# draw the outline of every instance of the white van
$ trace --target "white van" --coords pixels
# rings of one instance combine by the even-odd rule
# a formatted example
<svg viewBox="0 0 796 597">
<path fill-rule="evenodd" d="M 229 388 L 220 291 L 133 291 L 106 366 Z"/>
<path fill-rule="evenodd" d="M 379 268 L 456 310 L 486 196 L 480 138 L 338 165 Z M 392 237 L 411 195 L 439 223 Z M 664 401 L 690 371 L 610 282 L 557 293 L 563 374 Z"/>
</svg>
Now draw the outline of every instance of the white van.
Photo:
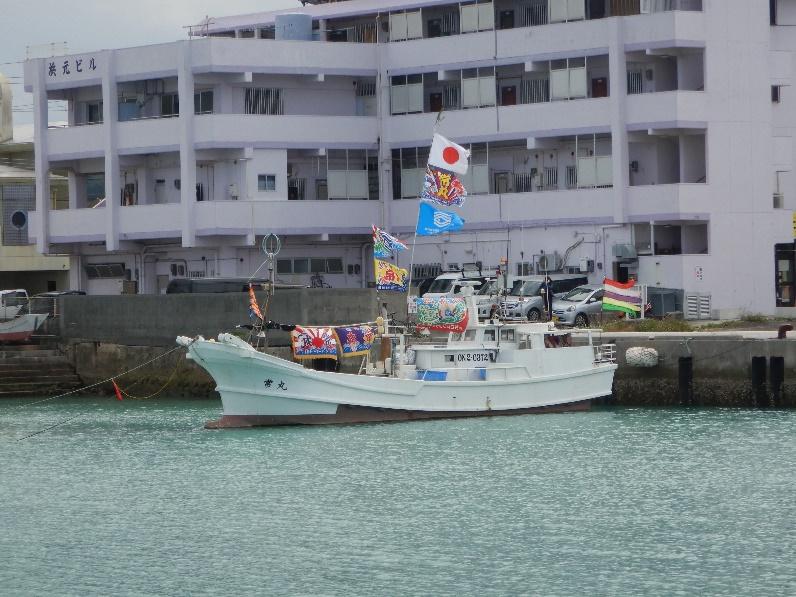
<svg viewBox="0 0 796 597">
<path fill-rule="evenodd" d="M 434 298 L 459 296 L 465 286 L 472 286 L 476 292 L 488 278 L 484 276 L 466 276 L 461 272 L 449 272 L 441 275 L 437 277 L 422 298 Z"/>
</svg>

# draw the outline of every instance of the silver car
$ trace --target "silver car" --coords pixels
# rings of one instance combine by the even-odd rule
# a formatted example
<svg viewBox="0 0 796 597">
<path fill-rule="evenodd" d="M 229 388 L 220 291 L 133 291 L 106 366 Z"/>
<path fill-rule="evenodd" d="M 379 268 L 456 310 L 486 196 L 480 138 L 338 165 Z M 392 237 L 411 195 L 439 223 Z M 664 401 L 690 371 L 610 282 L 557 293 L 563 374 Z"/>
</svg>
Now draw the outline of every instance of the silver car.
<svg viewBox="0 0 796 597">
<path fill-rule="evenodd" d="M 602 311 L 603 286 L 593 285 L 585 285 L 576 288 L 553 302 L 553 315 L 560 324 L 582 327 L 588 327 L 592 321 L 598 317 Z"/>
</svg>

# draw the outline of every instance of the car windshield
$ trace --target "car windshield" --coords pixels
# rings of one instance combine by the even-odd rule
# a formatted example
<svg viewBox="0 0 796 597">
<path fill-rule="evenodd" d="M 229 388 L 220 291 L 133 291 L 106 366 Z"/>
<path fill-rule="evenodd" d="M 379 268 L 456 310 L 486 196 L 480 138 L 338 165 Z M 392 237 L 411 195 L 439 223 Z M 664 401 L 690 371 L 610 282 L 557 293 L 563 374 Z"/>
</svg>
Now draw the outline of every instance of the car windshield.
<svg viewBox="0 0 796 597">
<path fill-rule="evenodd" d="M 538 295 L 542 284 L 537 281 L 525 281 L 527 282 L 517 281 L 514 285 L 510 294 L 513 296 L 522 296 L 522 297 Z"/>
<path fill-rule="evenodd" d="M 476 295 L 486 295 L 491 294 L 495 292 L 497 288 L 497 281 L 490 281 L 483 284 L 477 292 Z"/>
<path fill-rule="evenodd" d="M 581 302 L 585 300 L 590 296 L 593 291 L 593 289 L 581 287 L 574 289 L 561 298 L 561 300 L 573 302 Z"/>
<path fill-rule="evenodd" d="M 428 293 L 444 293 L 448 292 L 451 288 L 453 284 L 454 280 L 452 279 L 436 279 L 431 285 L 428 290 Z"/>
</svg>

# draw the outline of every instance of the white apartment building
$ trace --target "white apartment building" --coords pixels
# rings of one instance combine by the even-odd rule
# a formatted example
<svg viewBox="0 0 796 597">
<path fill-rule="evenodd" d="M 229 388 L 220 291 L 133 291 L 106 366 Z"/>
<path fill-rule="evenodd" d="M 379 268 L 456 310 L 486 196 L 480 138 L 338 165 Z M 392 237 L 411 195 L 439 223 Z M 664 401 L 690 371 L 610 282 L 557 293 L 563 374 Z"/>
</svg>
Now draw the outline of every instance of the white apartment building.
<svg viewBox="0 0 796 597">
<path fill-rule="evenodd" d="M 173 277 L 248 275 L 262 263 L 258 242 L 271 231 L 284 238 L 277 269 L 285 282 L 321 282 L 334 287 L 366 286 L 372 281 L 371 224 L 377 224 L 407 239 L 414 230 L 425 162 L 434 130 L 472 149 L 471 169 L 464 181 L 471 194 L 461 212 L 467 223 L 462 233 L 417 239 L 415 277 L 478 261 L 488 271 L 507 258 L 511 274 L 585 270 L 593 282 L 631 276 L 652 287 L 680 290 L 680 306 L 692 316 L 719 317 L 792 311 L 795 300 L 792 217 L 796 196 L 793 155 L 796 30 L 786 26 L 796 24 L 796 0 L 350 0 L 234 17 L 210 19 L 193 28 L 187 41 L 34 60 L 26 63 L 25 88 L 34 93 L 37 197 L 47 197 L 48 170 L 67 172 L 69 183 L 69 208 L 54 210 L 42 200 L 30 215 L 30 235 L 40 251 L 71 254 L 72 286 L 96 293 L 127 291 L 161 292 Z M 48 127 L 48 101 L 68 101 L 68 126 Z"/>
</svg>

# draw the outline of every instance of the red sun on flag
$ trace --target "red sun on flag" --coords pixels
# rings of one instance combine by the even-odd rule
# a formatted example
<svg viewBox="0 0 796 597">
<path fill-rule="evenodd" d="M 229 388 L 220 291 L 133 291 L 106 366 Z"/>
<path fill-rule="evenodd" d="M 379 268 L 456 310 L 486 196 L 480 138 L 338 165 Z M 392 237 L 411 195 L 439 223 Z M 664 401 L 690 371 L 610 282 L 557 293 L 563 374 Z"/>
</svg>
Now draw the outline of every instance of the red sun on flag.
<svg viewBox="0 0 796 597">
<path fill-rule="evenodd" d="M 443 158 L 446 163 L 450 164 L 454 164 L 459 161 L 460 157 L 459 151 L 456 148 L 448 146 L 443 151 Z"/>
</svg>

